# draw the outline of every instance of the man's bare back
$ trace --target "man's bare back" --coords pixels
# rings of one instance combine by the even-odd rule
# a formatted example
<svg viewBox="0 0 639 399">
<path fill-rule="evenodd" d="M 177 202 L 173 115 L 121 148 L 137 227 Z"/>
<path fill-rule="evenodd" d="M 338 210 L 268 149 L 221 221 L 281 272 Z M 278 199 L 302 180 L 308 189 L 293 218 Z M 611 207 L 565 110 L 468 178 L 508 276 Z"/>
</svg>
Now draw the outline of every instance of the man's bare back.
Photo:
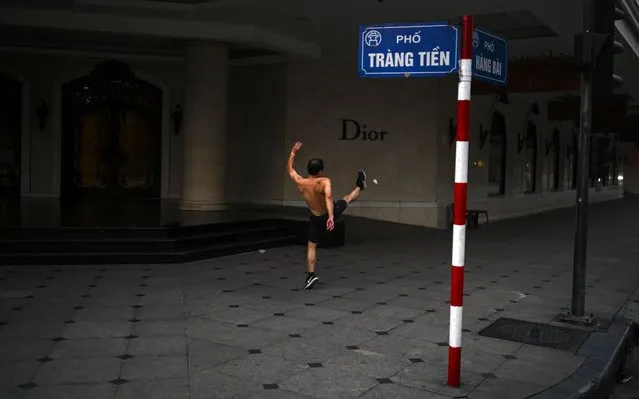
<svg viewBox="0 0 639 399">
<path fill-rule="evenodd" d="M 330 179 L 325 177 L 309 177 L 305 178 L 302 178 L 295 182 L 297 187 L 300 191 L 303 198 L 307 204 L 310 211 L 313 215 L 318 216 L 327 214 L 328 211 L 325 199 L 325 190 L 327 186 L 330 186 Z"/>
</svg>

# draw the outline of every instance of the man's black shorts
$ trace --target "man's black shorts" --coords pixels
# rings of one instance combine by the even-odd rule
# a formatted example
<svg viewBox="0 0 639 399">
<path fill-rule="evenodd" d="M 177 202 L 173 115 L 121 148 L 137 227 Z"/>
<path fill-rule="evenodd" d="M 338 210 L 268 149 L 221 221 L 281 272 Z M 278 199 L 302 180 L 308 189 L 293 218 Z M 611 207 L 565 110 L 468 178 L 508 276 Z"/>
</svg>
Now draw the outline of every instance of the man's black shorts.
<svg viewBox="0 0 639 399">
<path fill-rule="evenodd" d="M 328 214 L 318 216 L 312 215 L 310 216 L 309 241 L 313 243 L 319 243 L 326 231 L 326 226 L 328 218 Z M 340 216 L 347 208 L 348 204 L 343 198 L 341 200 L 334 202 L 334 220 L 337 220 Z"/>
</svg>

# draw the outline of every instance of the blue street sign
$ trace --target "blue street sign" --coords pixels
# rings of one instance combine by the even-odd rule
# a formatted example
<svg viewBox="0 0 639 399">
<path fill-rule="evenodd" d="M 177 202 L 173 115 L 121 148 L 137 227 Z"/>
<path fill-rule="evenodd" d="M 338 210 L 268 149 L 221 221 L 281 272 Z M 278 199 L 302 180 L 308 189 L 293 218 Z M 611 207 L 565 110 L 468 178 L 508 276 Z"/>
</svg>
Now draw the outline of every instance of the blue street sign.
<svg viewBox="0 0 639 399">
<path fill-rule="evenodd" d="M 504 39 L 480 30 L 475 29 L 473 33 L 472 42 L 472 70 L 473 76 L 481 80 L 501 85 L 507 85 L 508 56 L 507 41 Z"/>
<path fill-rule="evenodd" d="M 404 24 L 388 24 L 369 26 L 360 26 L 359 45 L 359 77 L 392 77 L 425 76 L 430 77 L 447 75 L 457 70 L 459 53 L 458 44 L 458 28 L 443 22 L 434 23 Z"/>
</svg>

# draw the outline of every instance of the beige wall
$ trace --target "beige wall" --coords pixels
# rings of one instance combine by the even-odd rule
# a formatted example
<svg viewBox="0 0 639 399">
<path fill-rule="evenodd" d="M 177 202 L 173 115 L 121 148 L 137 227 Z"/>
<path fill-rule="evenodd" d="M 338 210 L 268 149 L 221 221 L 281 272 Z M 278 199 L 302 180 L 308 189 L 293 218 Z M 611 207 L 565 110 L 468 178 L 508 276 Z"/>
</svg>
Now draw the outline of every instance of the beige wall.
<svg viewBox="0 0 639 399">
<path fill-rule="evenodd" d="M 355 63 L 336 59 L 317 62 L 294 62 L 286 65 L 239 67 L 232 67 L 229 100 L 229 199 L 245 202 L 303 206 L 298 192 L 285 173 L 286 160 L 294 141 L 305 143 L 294 164 L 299 173 L 306 175 L 306 162 L 314 156 L 325 160 L 325 173 L 332 178 L 336 196 L 342 196 L 354 188 L 357 168 L 367 169 L 370 180 L 377 178 L 381 186 L 372 185 L 349 210 L 348 214 L 416 224 L 433 224 L 436 218 L 435 194 L 437 151 L 435 143 L 437 127 L 437 99 L 440 83 L 436 80 L 363 80 L 358 78 Z M 342 140 L 343 118 L 358 121 L 363 131 L 378 131 L 378 140 Z M 387 132 L 381 141 L 381 131 Z"/>
<path fill-rule="evenodd" d="M 371 182 L 370 187 L 350 209 L 349 214 L 395 221 L 425 223 L 425 209 L 432 208 L 436 178 L 437 149 L 435 141 L 437 129 L 437 99 L 440 84 L 437 80 L 413 79 L 360 79 L 357 75 L 357 67 L 353 61 L 325 60 L 317 62 L 289 64 L 287 82 L 287 108 L 286 141 L 281 149 L 283 162 L 293 141 L 300 140 L 305 144 L 296 164 L 298 171 L 305 173 L 307 159 L 314 157 L 324 158 L 327 174 L 332 177 L 334 192 L 345 194 L 354 188 L 357 168 L 366 169 L 370 179 L 376 178 L 381 185 L 375 186 Z M 343 119 L 356 120 L 367 131 L 387 132 L 383 140 L 341 140 Z M 292 203 L 300 200 L 299 195 L 291 182 L 286 182 L 284 199 Z"/>
<path fill-rule="evenodd" d="M 100 62 L 107 59 L 56 55 L 8 54 L 3 52 L 0 62 L 0 69 L 14 76 L 24 79 L 30 87 L 29 93 L 30 103 L 27 109 L 31 121 L 28 142 L 30 162 L 30 183 L 26 194 L 34 196 L 54 196 L 58 194 L 59 186 L 58 166 L 59 162 L 60 88 L 62 84 L 89 73 Z M 182 96 L 183 65 L 177 62 L 139 61 L 124 61 L 142 78 L 164 89 L 169 100 L 168 110 L 172 110 L 176 104 L 181 104 Z M 164 161 L 169 165 L 168 176 L 168 196 L 179 196 L 181 188 L 182 137 L 169 133 L 169 159 Z M 38 127 L 34 109 L 39 105 L 40 99 L 44 99 L 50 110 L 46 127 L 42 132 Z"/>
</svg>

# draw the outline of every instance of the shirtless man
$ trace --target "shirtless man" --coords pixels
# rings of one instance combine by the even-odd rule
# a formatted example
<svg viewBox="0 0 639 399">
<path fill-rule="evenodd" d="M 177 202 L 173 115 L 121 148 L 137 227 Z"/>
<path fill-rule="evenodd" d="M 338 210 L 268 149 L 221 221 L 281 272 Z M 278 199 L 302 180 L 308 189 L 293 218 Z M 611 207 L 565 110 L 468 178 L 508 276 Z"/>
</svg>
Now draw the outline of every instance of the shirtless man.
<svg viewBox="0 0 639 399">
<path fill-rule="evenodd" d="M 356 188 L 349 194 L 337 201 L 333 201 L 331 180 L 323 175 L 324 165 L 322 160 L 317 158 L 312 159 L 308 162 L 307 169 L 309 176 L 305 178 L 298 174 L 293 167 L 295 156 L 302 146 L 302 142 L 296 142 L 292 149 L 287 164 L 287 170 L 290 177 L 296 185 L 307 204 L 311 214 L 310 218 L 309 239 L 307 253 L 308 274 L 303 289 L 309 289 L 320 279 L 315 275 L 316 255 L 317 246 L 325 230 L 332 231 L 335 226 L 335 220 L 345 211 L 349 203 L 355 201 L 366 187 L 366 173 L 360 169 L 357 173 Z"/>
</svg>

